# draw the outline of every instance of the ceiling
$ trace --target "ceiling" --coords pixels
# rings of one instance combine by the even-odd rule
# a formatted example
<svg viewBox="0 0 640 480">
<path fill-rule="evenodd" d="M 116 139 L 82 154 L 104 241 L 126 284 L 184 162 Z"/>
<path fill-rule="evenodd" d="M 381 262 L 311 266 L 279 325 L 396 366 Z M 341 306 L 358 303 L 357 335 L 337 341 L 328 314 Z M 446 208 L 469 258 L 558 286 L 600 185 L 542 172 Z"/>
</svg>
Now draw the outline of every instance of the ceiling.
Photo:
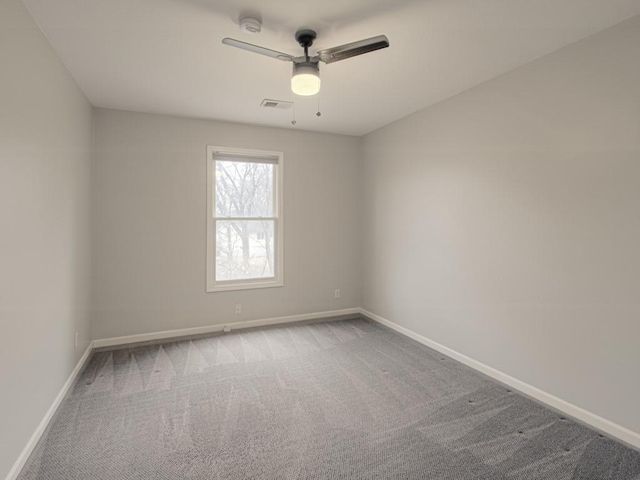
<svg viewBox="0 0 640 480">
<path fill-rule="evenodd" d="M 364 134 L 628 18 L 640 13 L 639 0 L 268 0 L 23 0 L 93 106 L 355 135 Z M 294 100 L 290 88 L 291 64 L 220 44 L 226 36 L 296 55 L 302 52 L 293 35 L 301 27 L 313 27 L 319 34 L 312 51 L 382 34 L 388 35 L 390 48 L 321 67 L 322 88 L 319 97 L 322 117 L 316 116 L 318 98 L 296 97 L 296 126 L 291 125 L 293 111 L 261 108 L 262 99 Z M 240 31 L 236 22 L 242 13 L 258 14 L 263 20 L 263 33 L 249 36 Z"/>
</svg>

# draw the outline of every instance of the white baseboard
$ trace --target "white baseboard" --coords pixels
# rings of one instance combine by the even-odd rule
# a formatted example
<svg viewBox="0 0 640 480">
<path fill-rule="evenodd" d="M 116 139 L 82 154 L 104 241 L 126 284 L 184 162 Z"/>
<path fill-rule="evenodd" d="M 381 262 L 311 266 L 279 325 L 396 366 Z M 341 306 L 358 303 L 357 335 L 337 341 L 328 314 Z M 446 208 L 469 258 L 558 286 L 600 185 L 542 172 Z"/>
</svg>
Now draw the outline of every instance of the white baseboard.
<svg viewBox="0 0 640 480">
<path fill-rule="evenodd" d="M 349 308 L 341 310 L 318 312 L 270 318 L 199 327 L 173 330 L 109 338 L 94 340 L 93 347 L 97 348 L 115 346 L 178 337 L 220 332 L 226 327 L 234 330 L 302 321 L 309 320 L 342 316 L 361 313 L 359 308 Z"/>
<path fill-rule="evenodd" d="M 360 314 L 392 329 L 472 368 L 518 391 L 574 418 L 633 447 L 640 449 L 640 433 L 635 432 L 570 403 L 553 395 L 473 359 L 425 337 L 367 310 L 359 308 Z"/>
<path fill-rule="evenodd" d="M 91 342 L 81 357 L 60 391 L 56 397 L 24 448 L 18 457 L 8 474 L 5 480 L 15 480 L 18 476 L 41 437 L 62 401 L 72 386 L 76 378 L 83 368 L 93 348 L 93 342 Z"/>
<path fill-rule="evenodd" d="M 169 338 L 219 332 L 226 326 L 233 330 L 301 321 L 335 317 L 346 315 L 359 314 L 371 319 L 448 356 L 517 390 L 539 401 L 640 450 L 640 434 L 632 431 L 506 374 L 429 339 L 380 316 L 361 308 L 349 308 L 340 310 L 320 312 L 239 322 L 226 324 L 175 330 L 94 340 L 85 351 L 8 474 L 5 480 L 15 480 L 50 422 L 57 409 L 87 361 L 91 352 L 95 348 L 120 345 Z"/>
<path fill-rule="evenodd" d="M 73 384 L 76 378 L 84 366 L 92 350 L 96 348 L 142 342 L 154 340 L 216 332 L 222 331 L 225 326 L 232 330 L 243 329 L 261 326 L 281 324 L 309 320 L 359 314 L 360 308 L 349 308 L 340 310 L 319 312 L 231 323 L 226 324 L 166 331 L 112 338 L 100 339 L 92 341 L 85 351 L 60 391 L 6 477 L 6 480 L 15 480 L 18 476 L 48 425 L 60 404 Z"/>
</svg>

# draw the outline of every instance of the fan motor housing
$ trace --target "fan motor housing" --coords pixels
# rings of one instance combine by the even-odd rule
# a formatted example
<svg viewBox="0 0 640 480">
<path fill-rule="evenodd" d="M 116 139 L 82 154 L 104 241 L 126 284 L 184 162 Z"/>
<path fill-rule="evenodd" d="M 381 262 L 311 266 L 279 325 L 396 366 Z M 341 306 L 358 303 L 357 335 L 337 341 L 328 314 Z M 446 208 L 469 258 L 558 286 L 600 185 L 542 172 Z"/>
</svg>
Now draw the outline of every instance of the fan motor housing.
<svg viewBox="0 0 640 480">
<path fill-rule="evenodd" d="M 319 64 L 317 59 L 315 60 L 295 62 L 293 64 L 293 75 L 300 74 L 311 74 L 319 77 Z"/>
</svg>

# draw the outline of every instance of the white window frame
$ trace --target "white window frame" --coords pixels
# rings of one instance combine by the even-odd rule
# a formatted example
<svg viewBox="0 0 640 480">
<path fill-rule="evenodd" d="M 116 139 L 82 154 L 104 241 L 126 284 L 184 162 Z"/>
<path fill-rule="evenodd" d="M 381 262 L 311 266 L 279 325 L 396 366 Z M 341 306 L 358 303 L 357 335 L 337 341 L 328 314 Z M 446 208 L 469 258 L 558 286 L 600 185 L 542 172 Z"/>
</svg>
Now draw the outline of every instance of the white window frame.
<svg viewBox="0 0 640 480">
<path fill-rule="evenodd" d="M 283 265 L 284 240 L 283 205 L 283 188 L 284 156 L 282 152 L 227 147 L 207 146 L 207 244 L 206 267 L 206 292 L 214 292 L 279 287 L 284 286 Z M 274 217 L 244 217 L 240 218 L 232 217 L 215 217 L 215 210 L 214 206 L 215 198 L 215 156 L 226 154 L 250 157 L 278 157 L 273 179 L 275 192 Z M 274 220 L 274 277 L 223 281 L 216 281 L 216 220 Z"/>
</svg>

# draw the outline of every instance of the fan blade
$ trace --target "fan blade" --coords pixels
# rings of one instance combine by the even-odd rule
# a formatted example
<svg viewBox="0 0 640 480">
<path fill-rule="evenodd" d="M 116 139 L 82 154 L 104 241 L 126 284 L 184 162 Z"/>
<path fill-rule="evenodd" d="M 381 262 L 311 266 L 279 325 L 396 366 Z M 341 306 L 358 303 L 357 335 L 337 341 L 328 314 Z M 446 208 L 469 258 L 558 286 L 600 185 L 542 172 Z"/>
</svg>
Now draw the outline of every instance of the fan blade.
<svg viewBox="0 0 640 480">
<path fill-rule="evenodd" d="M 237 40 L 230 38 L 224 38 L 222 41 L 223 44 L 235 47 L 255 53 L 278 59 L 284 61 L 292 61 L 294 57 L 290 55 L 280 52 L 259 46 Z"/>
<path fill-rule="evenodd" d="M 378 36 L 323 50 L 316 52 L 320 60 L 327 64 L 342 60 L 384 48 L 390 47 L 389 41 L 385 35 Z"/>
</svg>

